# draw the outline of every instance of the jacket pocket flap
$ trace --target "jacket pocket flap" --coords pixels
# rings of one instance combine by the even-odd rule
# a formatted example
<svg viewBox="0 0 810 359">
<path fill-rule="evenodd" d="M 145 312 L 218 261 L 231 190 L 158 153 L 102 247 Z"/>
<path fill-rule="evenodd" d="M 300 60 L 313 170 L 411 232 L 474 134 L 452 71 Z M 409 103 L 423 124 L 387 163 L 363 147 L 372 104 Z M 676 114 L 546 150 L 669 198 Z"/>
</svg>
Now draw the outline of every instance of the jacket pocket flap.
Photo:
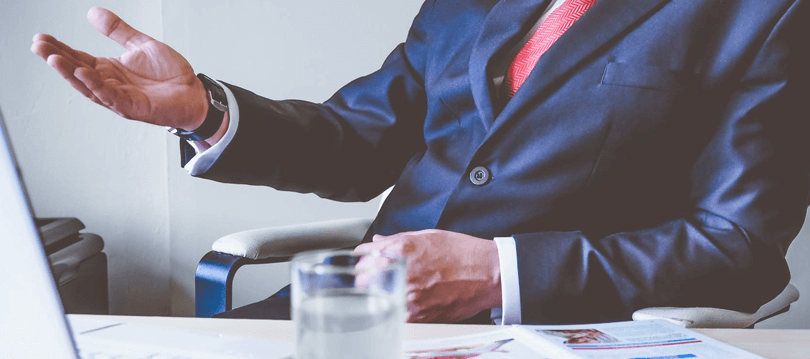
<svg viewBox="0 0 810 359">
<path fill-rule="evenodd" d="M 632 87 L 672 92 L 682 92 L 696 82 L 697 78 L 697 74 L 680 71 L 676 71 L 654 66 L 612 62 L 608 62 L 605 69 L 602 79 L 602 84 L 620 86 Z"/>
</svg>

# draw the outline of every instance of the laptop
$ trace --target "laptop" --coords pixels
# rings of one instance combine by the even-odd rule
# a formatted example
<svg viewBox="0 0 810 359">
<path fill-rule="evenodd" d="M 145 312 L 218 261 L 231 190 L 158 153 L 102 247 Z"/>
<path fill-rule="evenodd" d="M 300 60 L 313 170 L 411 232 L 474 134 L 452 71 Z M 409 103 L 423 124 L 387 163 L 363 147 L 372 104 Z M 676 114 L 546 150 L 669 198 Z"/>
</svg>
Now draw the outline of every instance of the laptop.
<svg viewBox="0 0 810 359">
<path fill-rule="evenodd" d="M 2 115 L 0 110 L 0 246 L 5 252 L 0 261 L 0 359 L 30 359 L 141 358 L 283 358 L 293 355 L 292 343 L 238 337 L 136 324 L 118 322 L 83 316 L 66 316 L 50 268 L 9 142 Z"/>
</svg>

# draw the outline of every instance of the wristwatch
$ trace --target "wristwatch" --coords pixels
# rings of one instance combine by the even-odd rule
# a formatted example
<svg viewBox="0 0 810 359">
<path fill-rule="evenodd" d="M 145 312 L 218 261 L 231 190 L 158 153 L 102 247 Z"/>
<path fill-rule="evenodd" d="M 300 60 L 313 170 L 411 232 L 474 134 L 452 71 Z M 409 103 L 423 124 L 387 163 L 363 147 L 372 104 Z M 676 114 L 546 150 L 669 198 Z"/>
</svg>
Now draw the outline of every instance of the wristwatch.
<svg viewBox="0 0 810 359">
<path fill-rule="evenodd" d="M 196 141 L 201 141 L 210 138 L 218 131 L 221 126 L 225 113 L 228 109 L 228 104 L 226 95 L 224 90 L 216 81 L 201 73 L 196 76 L 201 80 L 206 91 L 209 102 L 208 111 L 205 120 L 197 129 L 190 131 L 179 128 L 169 128 L 169 132 L 185 140 Z"/>
</svg>

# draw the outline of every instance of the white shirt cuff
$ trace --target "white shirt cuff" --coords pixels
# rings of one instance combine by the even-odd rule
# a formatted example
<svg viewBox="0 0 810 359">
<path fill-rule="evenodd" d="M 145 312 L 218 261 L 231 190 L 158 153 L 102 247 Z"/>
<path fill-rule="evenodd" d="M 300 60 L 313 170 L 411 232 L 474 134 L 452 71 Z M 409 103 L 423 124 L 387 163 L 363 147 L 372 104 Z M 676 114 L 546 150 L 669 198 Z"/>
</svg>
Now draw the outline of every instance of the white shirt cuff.
<svg viewBox="0 0 810 359">
<path fill-rule="evenodd" d="M 203 148 L 195 141 L 188 141 L 198 153 L 183 167 L 193 176 L 197 176 L 206 172 L 216 161 L 234 137 L 238 126 L 239 118 L 239 109 L 235 97 L 228 87 L 217 81 L 217 82 L 223 89 L 226 94 L 228 103 L 229 123 L 227 131 L 221 139 L 215 144 L 208 148 Z"/>
<path fill-rule="evenodd" d="M 497 246 L 500 264 L 501 276 L 502 308 L 493 308 L 491 316 L 495 319 L 498 309 L 500 309 L 501 318 L 500 322 L 496 319 L 496 324 L 505 325 L 520 324 L 522 319 L 521 310 L 520 290 L 518 272 L 516 245 L 515 241 L 513 237 L 498 237 L 494 239 Z"/>
</svg>

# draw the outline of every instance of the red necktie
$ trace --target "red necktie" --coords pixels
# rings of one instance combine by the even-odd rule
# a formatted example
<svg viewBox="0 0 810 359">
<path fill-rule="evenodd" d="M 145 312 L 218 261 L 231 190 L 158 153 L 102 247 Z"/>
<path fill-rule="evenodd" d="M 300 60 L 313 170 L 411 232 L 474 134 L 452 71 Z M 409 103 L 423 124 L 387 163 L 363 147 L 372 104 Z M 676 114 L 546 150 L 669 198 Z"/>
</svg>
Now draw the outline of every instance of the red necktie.
<svg viewBox="0 0 810 359">
<path fill-rule="evenodd" d="M 598 0 L 567 0 L 550 14 L 516 56 L 507 71 L 503 85 L 510 99 L 521 86 L 536 64 L 543 53 L 549 49 L 560 36 Z"/>
</svg>

